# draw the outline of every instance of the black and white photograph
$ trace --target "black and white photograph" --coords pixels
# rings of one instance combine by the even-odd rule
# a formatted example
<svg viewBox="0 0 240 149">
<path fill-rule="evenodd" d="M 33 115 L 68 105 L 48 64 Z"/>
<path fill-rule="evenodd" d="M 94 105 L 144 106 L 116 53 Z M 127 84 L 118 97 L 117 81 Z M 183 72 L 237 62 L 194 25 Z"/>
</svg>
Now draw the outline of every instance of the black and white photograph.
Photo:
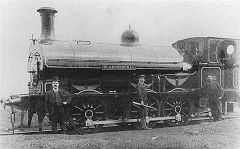
<svg viewBox="0 0 240 149">
<path fill-rule="evenodd" d="M 1 0 L 0 5 L 0 144 L 0 149 L 240 149 L 240 4 L 240 0 Z"/>
</svg>

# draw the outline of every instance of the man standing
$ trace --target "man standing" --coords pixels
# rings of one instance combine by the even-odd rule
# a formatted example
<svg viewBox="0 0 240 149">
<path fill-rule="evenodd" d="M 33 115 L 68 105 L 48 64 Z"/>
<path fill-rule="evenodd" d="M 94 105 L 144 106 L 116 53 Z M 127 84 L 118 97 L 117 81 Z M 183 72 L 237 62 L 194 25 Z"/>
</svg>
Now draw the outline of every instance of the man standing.
<svg viewBox="0 0 240 149">
<path fill-rule="evenodd" d="M 131 85 L 137 90 L 137 94 L 141 102 L 141 106 L 142 105 L 140 109 L 141 114 L 140 119 L 141 129 L 144 129 L 147 130 L 152 128 L 148 128 L 146 124 L 146 118 L 148 114 L 148 112 L 146 106 L 143 105 L 147 105 L 147 88 L 148 88 L 153 84 L 153 80 L 151 84 L 145 84 L 145 75 L 140 75 L 138 78 L 138 84 L 135 84 L 130 82 Z"/>
<path fill-rule="evenodd" d="M 222 87 L 220 85 L 216 80 L 216 77 L 212 75 L 208 75 L 210 76 L 207 76 L 208 83 L 205 88 L 209 98 L 209 103 L 211 110 L 213 118 L 214 121 L 218 121 L 222 120 L 222 119 L 221 102 L 222 101 L 220 101 L 223 96 L 224 92 Z"/>
<path fill-rule="evenodd" d="M 59 123 L 63 134 L 66 134 L 66 116 L 64 106 L 64 104 L 67 104 L 66 100 L 68 100 L 64 91 L 59 89 L 59 79 L 56 75 L 53 79 L 52 83 L 53 89 L 52 89 L 46 93 L 45 100 L 45 105 L 46 115 L 50 117 L 52 126 L 52 131 L 53 133 L 57 133 L 57 123 Z"/>
</svg>

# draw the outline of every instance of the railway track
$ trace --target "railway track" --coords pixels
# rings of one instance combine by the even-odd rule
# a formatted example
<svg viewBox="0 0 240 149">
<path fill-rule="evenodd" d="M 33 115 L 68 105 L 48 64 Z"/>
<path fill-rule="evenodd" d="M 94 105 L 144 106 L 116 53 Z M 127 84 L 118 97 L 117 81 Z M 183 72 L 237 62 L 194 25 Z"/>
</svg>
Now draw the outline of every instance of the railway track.
<svg viewBox="0 0 240 149">
<path fill-rule="evenodd" d="M 132 125 L 125 125 L 121 126 L 114 124 L 110 124 L 112 125 L 107 125 L 102 128 L 99 132 L 95 132 L 98 133 L 103 132 L 107 132 L 124 131 L 133 130 L 138 129 Z M 20 128 L 16 128 L 14 131 L 14 135 L 29 135 L 38 134 L 38 128 Z M 196 118 L 191 118 L 191 121 L 186 125 L 193 125 L 198 124 L 202 122 L 210 122 L 211 120 L 211 118 L 209 117 L 194 117 Z M 240 116 L 240 115 L 236 114 L 226 114 L 228 115 L 223 115 L 223 120 L 228 119 L 239 118 Z M 163 122 L 165 121 L 161 121 L 152 129 L 155 129 L 165 127 L 169 127 L 168 125 Z M 46 128 L 48 129 L 43 129 L 42 135 L 43 134 L 52 134 L 51 131 L 51 127 Z M 13 135 L 13 133 L 11 129 L 10 131 L 2 133 L 0 133 L 0 135 Z M 71 131 L 68 131 L 68 135 L 74 135 L 79 134 L 73 130 L 69 130 Z M 60 126 L 58 129 L 59 135 L 60 133 Z"/>
</svg>

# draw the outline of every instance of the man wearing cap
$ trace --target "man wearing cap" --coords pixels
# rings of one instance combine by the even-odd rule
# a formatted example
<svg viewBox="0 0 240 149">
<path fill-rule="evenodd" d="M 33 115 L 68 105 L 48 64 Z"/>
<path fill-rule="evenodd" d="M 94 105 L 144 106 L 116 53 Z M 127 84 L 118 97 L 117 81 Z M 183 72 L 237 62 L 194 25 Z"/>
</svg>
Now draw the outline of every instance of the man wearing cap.
<svg viewBox="0 0 240 149">
<path fill-rule="evenodd" d="M 53 79 L 52 84 L 53 88 L 45 94 L 45 105 L 46 115 L 50 117 L 52 126 L 52 131 L 53 133 L 57 133 L 57 123 L 59 123 L 63 134 L 66 134 L 66 116 L 65 112 L 64 105 L 67 104 L 67 98 L 66 94 L 63 90 L 59 89 L 59 78 L 57 76 L 53 77 Z"/>
<path fill-rule="evenodd" d="M 221 102 L 221 98 L 222 98 L 224 93 L 223 89 L 220 84 L 216 81 L 216 77 L 212 75 L 211 75 L 207 76 L 207 78 L 208 84 L 207 82 L 206 87 L 205 89 L 207 94 L 209 98 L 209 105 L 211 109 L 211 111 L 213 118 L 214 121 L 220 121 L 222 119 Z"/>
<path fill-rule="evenodd" d="M 152 128 L 148 128 L 146 124 L 146 117 L 148 113 L 146 106 L 143 105 L 147 105 L 147 88 L 148 88 L 153 84 L 153 80 L 150 84 L 145 84 L 145 75 L 140 75 L 138 78 L 138 84 L 136 84 L 129 82 L 137 91 L 137 94 L 141 102 L 141 106 L 142 105 L 140 109 L 141 114 L 140 119 L 141 129 L 144 129 L 147 130 Z"/>
</svg>

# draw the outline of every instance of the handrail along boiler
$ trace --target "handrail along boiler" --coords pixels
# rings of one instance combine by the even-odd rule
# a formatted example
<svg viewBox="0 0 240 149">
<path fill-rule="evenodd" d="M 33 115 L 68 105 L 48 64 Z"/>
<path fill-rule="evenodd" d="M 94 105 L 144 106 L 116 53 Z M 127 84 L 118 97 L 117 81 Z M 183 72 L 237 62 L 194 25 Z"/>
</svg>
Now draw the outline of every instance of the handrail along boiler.
<svg viewBox="0 0 240 149">
<path fill-rule="evenodd" d="M 153 126 L 156 122 L 164 120 L 172 126 L 185 124 L 189 122 L 189 116 L 191 113 L 191 106 L 193 105 L 195 109 L 201 107 L 200 101 L 207 98 L 201 95 L 198 89 L 202 87 L 205 82 L 205 76 L 211 74 L 216 75 L 218 80 L 226 90 L 224 98 L 235 100 L 236 92 L 238 85 L 236 81 L 238 67 L 238 63 L 236 59 L 238 44 L 236 40 L 222 38 L 204 37 L 191 38 L 178 41 L 172 47 L 156 46 L 144 46 L 139 43 L 139 37 L 138 33 L 129 27 L 122 35 L 120 44 L 98 43 L 87 41 L 78 40 L 74 41 L 60 41 L 55 39 L 54 30 L 54 16 L 57 12 L 54 8 L 43 7 L 38 10 L 40 14 L 42 23 L 42 31 L 40 40 L 33 40 L 29 50 L 28 67 L 28 71 L 30 75 L 29 90 L 29 100 L 44 99 L 44 95 L 51 87 L 51 78 L 56 75 L 60 77 L 60 86 L 69 93 L 72 99 L 67 108 L 67 112 L 70 124 L 79 132 L 96 131 L 105 124 L 115 123 L 120 125 L 126 123 L 134 124 L 139 121 L 139 105 L 132 103 L 140 102 L 137 98 L 136 91 L 129 85 L 129 81 L 135 82 L 138 75 L 142 74 L 146 75 L 146 83 L 154 81 L 152 86 L 148 91 L 149 105 L 149 125 Z M 130 119 L 124 120 L 119 119 L 124 111 L 126 104 L 130 106 Z"/>
</svg>

